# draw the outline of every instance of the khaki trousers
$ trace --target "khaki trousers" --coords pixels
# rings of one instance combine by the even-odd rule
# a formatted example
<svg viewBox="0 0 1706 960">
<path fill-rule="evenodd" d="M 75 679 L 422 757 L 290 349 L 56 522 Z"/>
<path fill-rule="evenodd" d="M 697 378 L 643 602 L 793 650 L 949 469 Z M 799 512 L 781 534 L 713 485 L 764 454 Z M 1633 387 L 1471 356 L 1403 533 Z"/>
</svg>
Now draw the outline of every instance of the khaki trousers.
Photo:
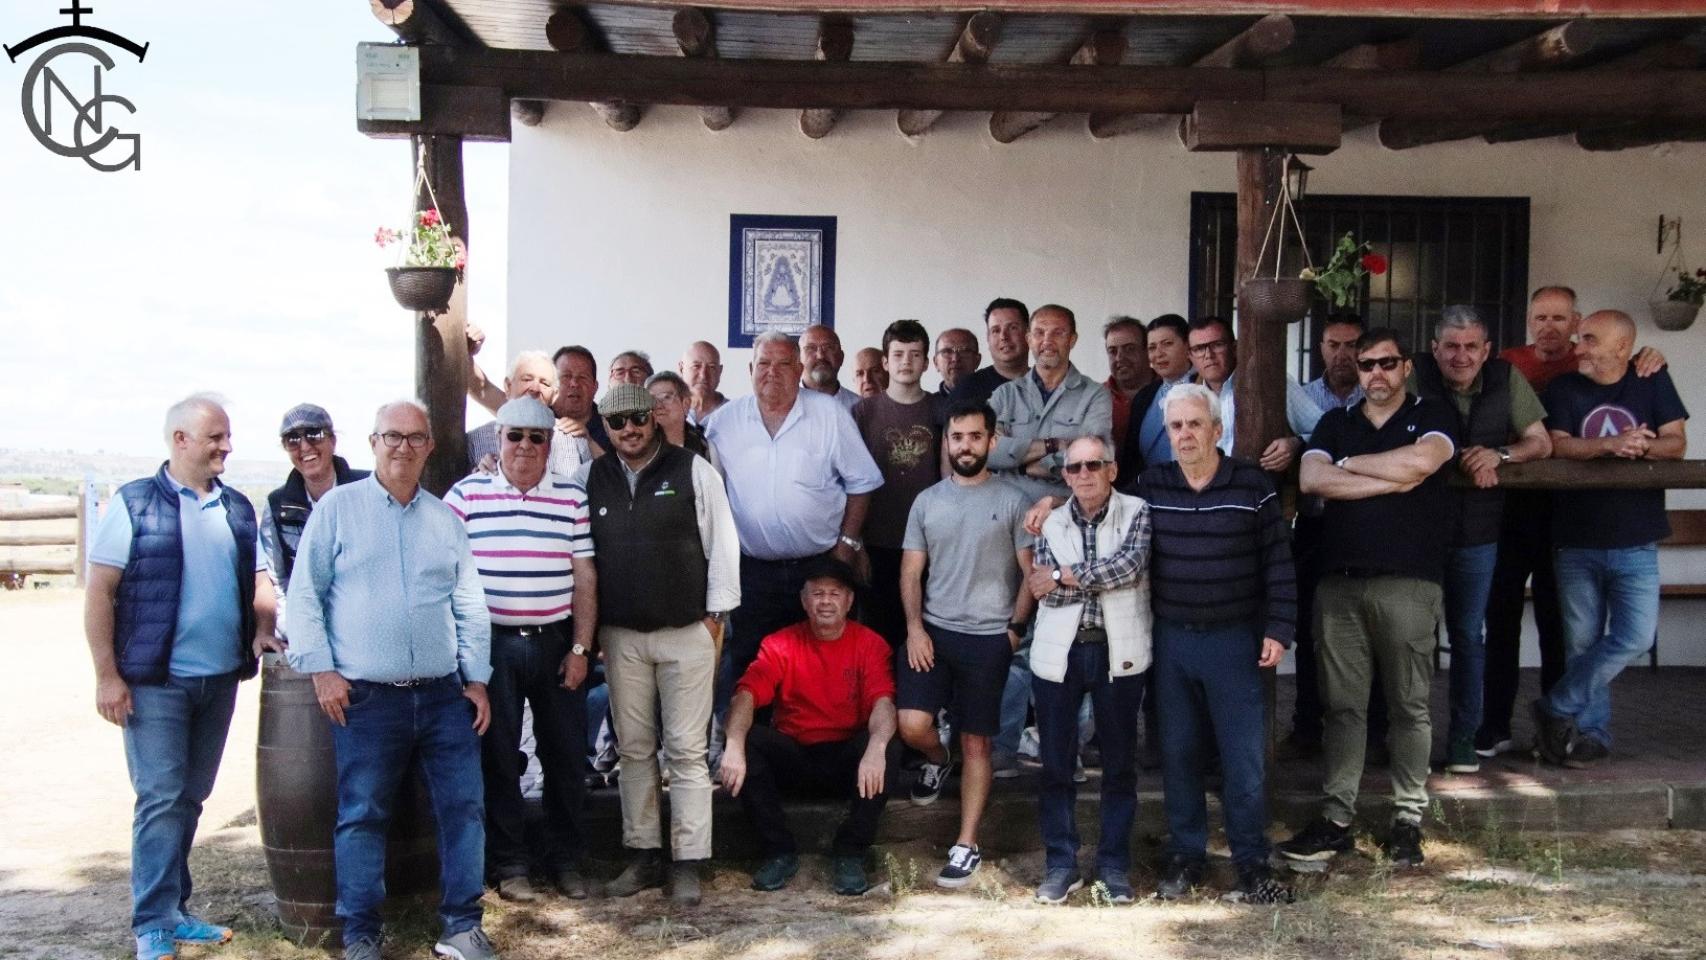
<svg viewBox="0 0 1706 960">
<path fill-rule="evenodd" d="M 604 651 L 613 722 L 618 744 L 624 846 L 636 850 L 662 847 L 658 755 L 660 747 L 670 775 L 670 834 L 674 860 L 709 860 L 712 847 L 712 784 L 707 764 L 708 730 L 713 700 L 717 655 L 714 639 L 701 622 L 686 626 L 644 632 L 609 626 L 599 628 L 599 644 Z"/>
</svg>

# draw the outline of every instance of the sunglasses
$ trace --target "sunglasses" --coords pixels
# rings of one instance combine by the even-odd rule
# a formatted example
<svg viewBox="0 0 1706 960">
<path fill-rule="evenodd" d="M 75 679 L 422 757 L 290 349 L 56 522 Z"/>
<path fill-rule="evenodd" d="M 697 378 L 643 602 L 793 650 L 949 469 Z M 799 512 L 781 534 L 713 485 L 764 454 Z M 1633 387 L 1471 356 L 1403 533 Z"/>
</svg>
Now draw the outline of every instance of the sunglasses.
<svg viewBox="0 0 1706 960">
<path fill-rule="evenodd" d="M 548 432 L 541 430 L 533 430 L 511 429 L 505 433 L 505 438 L 512 443 L 519 443 L 525 440 L 536 446 L 542 446 L 546 444 L 549 438 Z"/>
<path fill-rule="evenodd" d="M 1388 356 L 1379 358 L 1359 359 L 1355 362 L 1359 370 L 1363 372 L 1371 372 L 1378 368 L 1384 371 L 1394 371 L 1405 359 L 1400 356 Z"/>
<path fill-rule="evenodd" d="M 1109 463 L 1104 460 L 1096 459 L 1063 464 L 1062 469 L 1064 473 L 1075 475 L 1083 471 L 1098 472 Z"/>
<path fill-rule="evenodd" d="M 608 415 L 604 418 L 610 430 L 622 430 L 630 423 L 636 426 L 646 426 L 650 421 L 652 414 L 648 411 L 633 413 Z"/>
<path fill-rule="evenodd" d="M 293 448 L 299 447 L 302 443 L 320 443 L 327 439 L 329 431 L 319 428 L 302 430 L 293 430 L 280 436 L 281 440 L 286 447 Z"/>
<path fill-rule="evenodd" d="M 414 433 L 404 434 L 394 430 L 375 435 L 383 442 L 386 447 L 394 449 L 401 447 L 405 442 L 411 448 L 417 449 L 424 448 L 431 439 L 430 435 L 425 433 Z"/>
</svg>

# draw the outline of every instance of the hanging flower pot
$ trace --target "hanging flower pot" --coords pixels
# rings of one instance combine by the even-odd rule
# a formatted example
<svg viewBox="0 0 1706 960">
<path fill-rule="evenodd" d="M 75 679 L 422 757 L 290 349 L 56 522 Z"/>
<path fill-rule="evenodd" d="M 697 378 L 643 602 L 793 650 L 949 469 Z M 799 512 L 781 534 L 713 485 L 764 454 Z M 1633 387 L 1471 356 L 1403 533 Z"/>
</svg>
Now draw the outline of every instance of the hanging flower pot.
<svg viewBox="0 0 1706 960">
<path fill-rule="evenodd" d="M 1254 277 L 1241 284 L 1239 295 L 1239 309 L 1248 313 L 1251 317 L 1266 322 L 1294 323 L 1302 320 L 1309 310 L 1311 282 L 1295 277 Z"/>
<path fill-rule="evenodd" d="M 1706 298 L 1706 267 L 1691 271 L 1686 268 L 1682 253 L 1680 220 L 1660 217 L 1659 251 L 1662 255 L 1668 240 L 1673 250 L 1649 296 L 1650 312 L 1656 326 L 1663 331 L 1681 331 L 1690 327 Z M 1659 293 L 1667 275 L 1675 277 L 1675 282 L 1661 297 Z"/>
<path fill-rule="evenodd" d="M 419 312 L 438 312 L 446 310 L 457 281 L 457 270 L 452 267 L 400 266 L 387 268 L 386 273 L 391 291 L 398 305 L 408 310 Z"/>
<path fill-rule="evenodd" d="M 1690 302 L 1666 299 L 1649 301 L 1650 312 L 1655 325 L 1661 330 L 1674 332 L 1688 329 L 1694 323 L 1701 306 Z"/>
</svg>

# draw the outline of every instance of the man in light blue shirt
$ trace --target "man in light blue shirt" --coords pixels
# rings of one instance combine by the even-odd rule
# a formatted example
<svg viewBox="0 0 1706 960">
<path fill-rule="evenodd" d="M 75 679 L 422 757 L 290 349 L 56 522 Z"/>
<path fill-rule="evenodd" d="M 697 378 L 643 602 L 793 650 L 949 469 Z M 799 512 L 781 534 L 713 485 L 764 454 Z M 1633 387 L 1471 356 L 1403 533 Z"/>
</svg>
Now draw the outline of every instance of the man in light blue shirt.
<svg viewBox="0 0 1706 960">
<path fill-rule="evenodd" d="M 301 540 L 288 594 L 288 659 L 293 669 L 312 675 L 319 704 L 331 721 L 338 773 L 338 815 L 334 838 L 338 917 L 342 920 L 346 960 L 379 960 L 387 828 L 411 756 L 417 756 L 428 782 L 440 843 L 443 934 L 433 951 L 460 960 L 487 960 L 496 956 L 481 927 L 484 853 L 484 809 L 479 737 L 489 723 L 490 623 L 481 582 L 463 523 L 448 506 L 418 485 L 433 444 L 426 410 L 413 400 L 381 406 L 370 441 L 377 465 L 371 478 L 332 489 L 315 507 Z"/>
<path fill-rule="evenodd" d="M 1354 314 L 1334 314 L 1327 318 L 1322 330 L 1319 346 L 1324 371 L 1322 376 L 1303 384 L 1305 392 L 1321 411 L 1352 406 L 1364 397 L 1356 369 L 1356 343 L 1364 328 L 1360 318 Z"/>
<path fill-rule="evenodd" d="M 1222 452 L 1231 456 L 1235 431 L 1231 427 L 1236 424 L 1234 378 L 1237 362 L 1237 348 L 1232 329 L 1226 321 L 1217 317 L 1204 317 L 1191 322 L 1189 337 L 1191 354 L 1200 382 L 1216 393 L 1221 405 L 1222 422 L 1229 426 L 1219 443 Z M 1259 465 L 1269 472 L 1283 472 L 1294 462 L 1322 414 L 1322 410 L 1312 401 L 1294 379 L 1285 377 L 1287 421 L 1294 435 L 1274 438 L 1266 447 L 1258 459 Z"/>
<path fill-rule="evenodd" d="M 1063 306 L 1050 304 L 1037 308 L 1031 315 L 1027 338 L 1034 364 L 1029 373 L 997 387 L 989 401 L 997 417 L 997 437 L 988 459 L 988 467 L 1001 478 L 1017 486 L 1032 502 L 1044 496 L 1065 497 L 1070 494 L 1060 472 L 1067 446 L 1075 439 L 1090 436 L 1101 438 L 1112 451 L 1112 400 L 1106 388 L 1082 374 L 1070 361 L 1070 353 L 1077 341 L 1075 315 Z"/>
<path fill-rule="evenodd" d="M 137 797 L 133 815 L 132 922 L 138 960 L 161 960 L 175 956 L 175 943 L 217 944 L 231 940 L 232 930 L 197 919 L 187 911 L 191 890 L 187 860 L 202 805 L 212 790 L 233 713 L 239 679 L 255 676 L 257 651 L 273 644 L 275 600 L 252 503 L 217 480 L 231 449 L 229 420 L 216 397 L 196 394 L 172 406 L 164 426 L 171 456 L 153 477 L 126 483 L 109 503 L 91 545 L 84 624 L 97 678 L 97 708 L 103 718 L 122 727 L 129 775 Z"/>
</svg>

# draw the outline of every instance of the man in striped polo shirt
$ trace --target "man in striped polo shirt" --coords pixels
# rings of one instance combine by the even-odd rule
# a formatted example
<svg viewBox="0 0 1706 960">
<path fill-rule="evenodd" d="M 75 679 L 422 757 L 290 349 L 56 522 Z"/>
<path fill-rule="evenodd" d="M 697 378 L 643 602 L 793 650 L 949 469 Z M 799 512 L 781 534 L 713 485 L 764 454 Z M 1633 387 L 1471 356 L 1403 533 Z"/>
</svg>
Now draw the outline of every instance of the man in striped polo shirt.
<svg viewBox="0 0 1706 960">
<path fill-rule="evenodd" d="M 1176 461 L 1152 466 L 1141 475 L 1136 491 L 1151 508 L 1151 586 L 1156 690 L 1159 706 L 1165 808 L 1170 838 L 1158 896 L 1176 900 L 1203 882 L 1208 822 L 1202 771 L 1213 744 L 1218 748 L 1223 775 L 1222 806 L 1238 882 L 1228 899 L 1265 903 L 1290 902 L 1293 892 L 1272 880 L 1267 864 L 1264 719 L 1261 669 L 1276 667 L 1295 635 L 1296 585 L 1285 518 L 1272 482 L 1256 464 L 1223 456 L 1218 445 L 1224 430 L 1219 398 L 1202 384 L 1179 384 L 1164 400 L 1163 418 Z"/>
<path fill-rule="evenodd" d="M 538 754 L 544 774 L 545 862 L 560 893 L 575 900 L 589 893 L 579 866 L 585 847 L 578 823 L 583 800 L 586 759 L 585 680 L 596 620 L 593 590 L 575 591 L 577 579 L 590 588 L 593 582 L 593 547 L 583 487 L 549 469 L 555 419 L 549 407 L 525 394 L 508 401 L 497 411 L 498 471 L 491 474 L 475 473 L 454 485 L 443 500 L 465 523 L 491 618 L 491 725 L 482 741 L 486 828 L 486 867 L 502 898 L 524 902 L 541 898 L 531 885 L 520 780 L 525 761 L 520 749 L 524 701 L 531 706 Z"/>
</svg>

